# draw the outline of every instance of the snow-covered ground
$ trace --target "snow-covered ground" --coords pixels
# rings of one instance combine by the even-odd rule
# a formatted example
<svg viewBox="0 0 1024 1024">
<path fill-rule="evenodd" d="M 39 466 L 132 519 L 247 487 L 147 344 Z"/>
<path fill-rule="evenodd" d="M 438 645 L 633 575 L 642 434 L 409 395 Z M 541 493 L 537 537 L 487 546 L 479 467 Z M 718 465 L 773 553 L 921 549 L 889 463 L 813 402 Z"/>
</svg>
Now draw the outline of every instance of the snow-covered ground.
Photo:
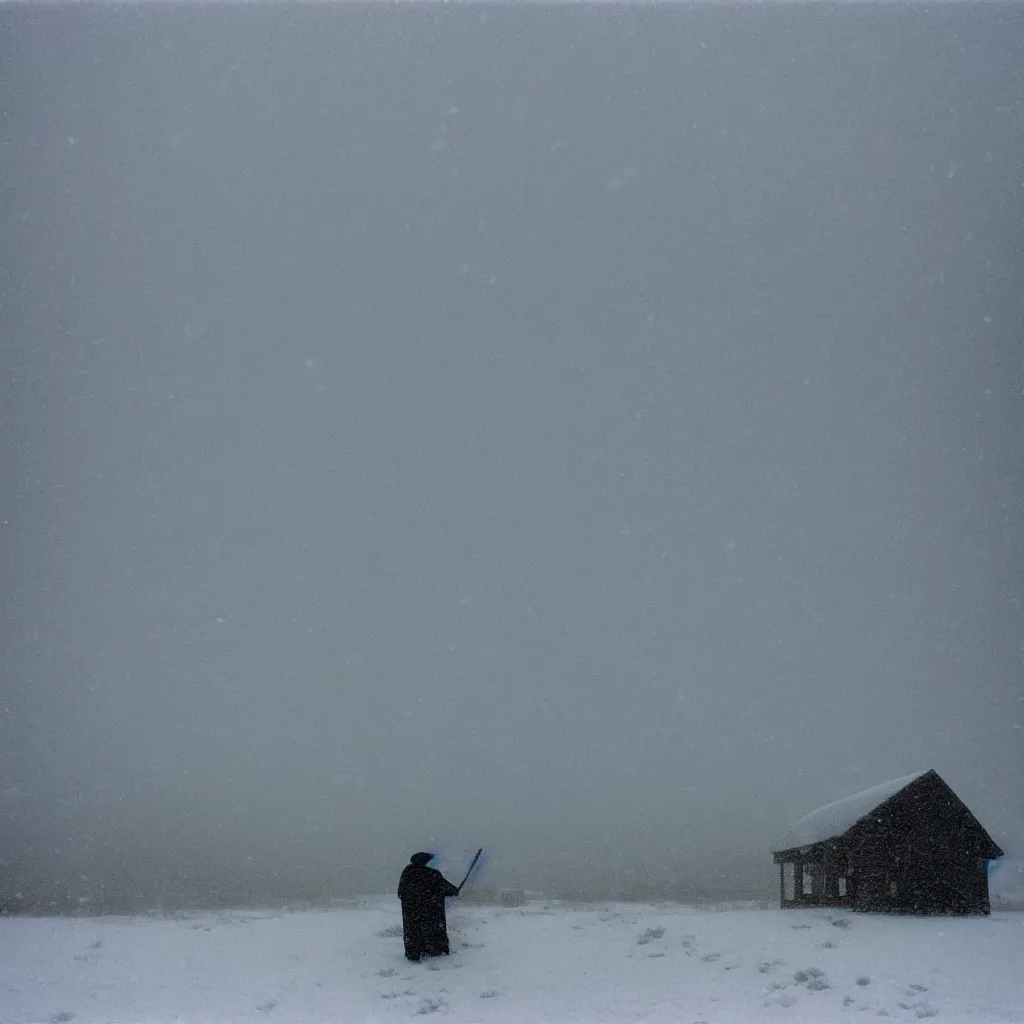
<svg viewBox="0 0 1024 1024">
<path fill-rule="evenodd" d="M 449 914 L 453 956 L 412 966 L 403 959 L 397 901 L 372 899 L 341 909 L 296 912 L 251 910 L 168 918 L 0 918 L 0 1020 L 7 1022 L 270 1022 L 396 1022 L 436 1015 L 436 1020 L 501 1024 L 645 1021 L 669 1024 L 748 1024 L 759 1021 L 852 1022 L 881 1017 L 905 1022 L 933 1018 L 940 1022 L 1024 1022 L 1024 913 L 1007 911 L 976 919 L 916 918 L 726 907 L 699 909 L 670 905 L 610 904 L 577 906 L 538 901 L 517 909 L 452 904 Z"/>
</svg>

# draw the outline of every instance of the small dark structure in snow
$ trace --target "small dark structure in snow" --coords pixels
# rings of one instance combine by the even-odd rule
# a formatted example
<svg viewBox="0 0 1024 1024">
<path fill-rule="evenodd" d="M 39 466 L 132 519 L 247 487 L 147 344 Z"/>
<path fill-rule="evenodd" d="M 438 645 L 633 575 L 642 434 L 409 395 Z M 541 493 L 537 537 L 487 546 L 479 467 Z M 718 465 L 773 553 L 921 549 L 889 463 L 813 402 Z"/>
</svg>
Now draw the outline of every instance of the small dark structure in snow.
<svg viewBox="0 0 1024 1024">
<path fill-rule="evenodd" d="M 989 913 L 988 862 L 1003 853 L 970 811 L 933 769 L 897 779 L 820 808 L 801 819 L 783 839 L 783 848 L 772 855 L 781 870 L 781 907 L 836 907 L 873 912 L 968 915 Z"/>
<path fill-rule="evenodd" d="M 519 907 L 527 904 L 524 889 L 508 888 L 499 889 L 498 896 L 498 901 L 501 906 L 510 907 Z"/>
</svg>

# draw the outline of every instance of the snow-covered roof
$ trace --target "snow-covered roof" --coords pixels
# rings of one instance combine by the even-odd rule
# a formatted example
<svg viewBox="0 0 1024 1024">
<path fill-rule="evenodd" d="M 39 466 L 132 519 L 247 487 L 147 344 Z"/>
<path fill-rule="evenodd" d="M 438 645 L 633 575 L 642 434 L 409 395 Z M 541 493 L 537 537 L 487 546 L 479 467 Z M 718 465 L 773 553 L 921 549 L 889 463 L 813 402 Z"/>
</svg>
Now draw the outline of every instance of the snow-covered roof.
<svg viewBox="0 0 1024 1024">
<path fill-rule="evenodd" d="M 811 845 L 843 834 L 873 810 L 928 772 L 920 771 L 876 786 L 824 806 L 811 812 L 798 821 L 786 834 L 779 849 L 784 850 Z"/>
</svg>

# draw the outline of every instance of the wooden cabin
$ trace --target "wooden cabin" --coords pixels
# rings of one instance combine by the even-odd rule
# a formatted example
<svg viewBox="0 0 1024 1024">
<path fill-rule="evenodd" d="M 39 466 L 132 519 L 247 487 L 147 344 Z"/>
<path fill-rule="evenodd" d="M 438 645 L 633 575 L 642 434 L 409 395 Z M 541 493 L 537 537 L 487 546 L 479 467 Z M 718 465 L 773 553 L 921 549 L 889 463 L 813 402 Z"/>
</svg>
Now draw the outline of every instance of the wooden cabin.
<svg viewBox="0 0 1024 1024">
<path fill-rule="evenodd" d="M 773 857 L 780 866 L 781 908 L 833 907 L 872 912 L 969 915 L 989 913 L 988 862 L 1004 854 L 961 800 L 933 769 L 893 780 L 813 811 L 794 825 Z"/>
</svg>

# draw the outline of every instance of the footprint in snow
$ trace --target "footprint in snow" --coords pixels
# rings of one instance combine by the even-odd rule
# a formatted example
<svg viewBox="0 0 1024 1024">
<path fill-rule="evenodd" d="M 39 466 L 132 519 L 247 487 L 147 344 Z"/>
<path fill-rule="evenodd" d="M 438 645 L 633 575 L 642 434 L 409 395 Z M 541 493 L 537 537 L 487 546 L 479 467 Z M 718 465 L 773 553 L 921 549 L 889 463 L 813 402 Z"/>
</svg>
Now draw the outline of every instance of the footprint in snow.
<svg viewBox="0 0 1024 1024">
<path fill-rule="evenodd" d="M 484 999 L 491 999 L 500 997 L 503 994 L 494 989 L 483 990 L 479 995 L 479 998 Z"/>
<path fill-rule="evenodd" d="M 794 974 L 794 981 L 799 984 L 806 986 L 809 991 L 821 991 L 829 988 L 830 986 L 825 976 L 824 972 L 817 968 L 812 967 L 799 971 Z"/>
<path fill-rule="evenodd" d="M 266 1014 L 270 1013 L 278 1004 L 276 999 L 271 998 L 257 1005 L 256 1009 L 260 1012 Z"/>
<path fill-rule="evenodd" d="M 938 1016 L 939 1011 L 933 1007 L 925 1003 L 910 1004 L 901 1001 L 896 1004 L 902 1009 L 913 1012 L 918 1019 L 923 1019 Z"/>
<path fill-rule="evenodd" d="M 448 1006 L 446 1000 L 439 996 L 428 996 L 421 999 L 417 1011 L 417 1015 L 427 1015 L 439 1012 L 447 1012 Z"/>
<path fill-rule="evenodd" d="M 48 1019 L 49 1024 L 65 1024 L 74 1018 L 75 1014 L 67 1011 L 52 1014 Z"/>
</svg>

